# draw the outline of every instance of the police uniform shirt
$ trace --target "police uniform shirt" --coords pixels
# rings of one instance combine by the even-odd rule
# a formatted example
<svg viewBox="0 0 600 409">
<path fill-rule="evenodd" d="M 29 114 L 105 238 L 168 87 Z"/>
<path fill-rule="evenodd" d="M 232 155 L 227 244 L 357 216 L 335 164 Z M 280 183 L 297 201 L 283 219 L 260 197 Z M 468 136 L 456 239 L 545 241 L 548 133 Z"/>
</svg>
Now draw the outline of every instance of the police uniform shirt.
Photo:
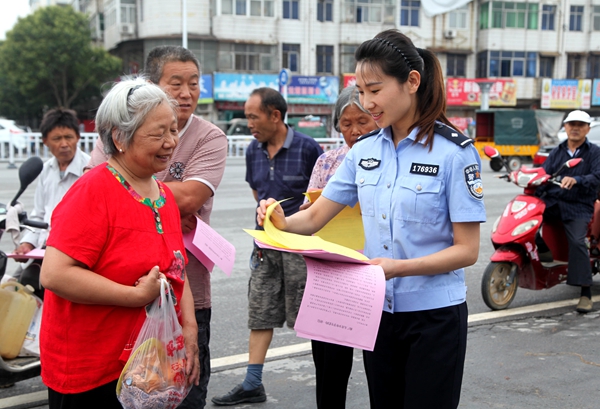
<svg viewBox="0 0 600 409">
<path fill-rule="evenodd" d="M 323 195 L 333 201 L 351 206 L 360 201 L 365 234 L 365 255 L 371 258 L 383 257 L 395 259 L 410 259 L 430 255 L 453 245 L 452 222 L 484 222 L 486 217 L 483 199 L 483 189 L 480 176 L 481 162 L 478 153 L 467 138 L 441 123 L 436 124 L 432 151 L 422 142 L 414 143 L 418 129 L 414 129 L 395 149 L 390 127 L 380 130 L 369 137 L 355 144 L 340 167 L 324 189 Z M 386 296 L 383 311 L 392 312 L 420 311 L 460 304 L 466 300 L 466 288 L 463 268 L 432 276 L 415 276 L 394 278 L 386 282 Z"/>
</svg>

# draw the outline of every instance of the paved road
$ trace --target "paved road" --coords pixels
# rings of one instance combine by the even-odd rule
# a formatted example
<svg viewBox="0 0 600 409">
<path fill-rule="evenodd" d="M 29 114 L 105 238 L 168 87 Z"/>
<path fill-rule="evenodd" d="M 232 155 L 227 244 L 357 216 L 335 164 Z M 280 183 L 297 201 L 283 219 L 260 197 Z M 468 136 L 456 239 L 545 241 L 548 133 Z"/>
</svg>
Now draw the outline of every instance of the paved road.
<svg viewBox="0 0 600 409">
<path fill-rule="evenodd" d="M 547 312 L 530 313 L 523 318 L 507 317 L 470 323 L 469 342 L 461 408 L 597 408 L 600 401 L 600 391 L 594 375 L 599 376 L 600 351 L 594 339 L 600 332 L 600 320 L 597 312 L 584 316 L 572 313 L 573 306 Z M 214 366 L 208 397 L 225 393 L 243 377 L 245 359 L 236 356 L 247 351 L 246 307 L 247 301 L 248 259 L 252 244 L 252 239 L 243 232 L 241 228 L 254 228 L 254 205 L 249 188 L 244 181 L 244 161 L 236 158 L 229 160 L 223 182 L 217 193 L 211 223 L 218 232 L 235 245 L 237 252 L 233 275 L 228 277 L 216 268 L 213 274 L 213 317 L 211 347 Z M 292 330 L 276 330 L 272 347 L 283 355 L 265 366 L 265 380 L 269 401 L 257 407 L 272 408 L 314 408 L 314 371 L 305 340 L 297 338 Z M 517 187 L 495 178 L 488 165 L 484 163 L 483 175 L 488 222 L 482 225 L 480 257 L 478 263 L 467 269 L 468 301 L 471 317 L 482 317 L 488 310 L 481 300 L 480 289 L 481 276 L 492 252 L 489 236 L 491 225 L 509 200 L 520 191 Z M 549 290 L 539 291 L 519 290 L 511 309 L 554 301 L 570 300 L 578 295 L 576 289 L 561 285 Z M 369 407 L 360 353 L 356 352 L 347 408 L 362 408 Z M 17 189 L 17 170 L 3 168 L 0 163 L 0 202 L 8 202 Z M 0 408 L 4 407 L 2 398 L 42 390 L 40 378 L 17 384 L 16 388 L 0 391 Z M 33 185 L 21 199 L 27 208 L 32 209 Z M 9 237 L 0 240 L 0 249 L 12 250 Z M 600 289 L 597 285 L 593 294 L 600 294 Z"/>
</svg>

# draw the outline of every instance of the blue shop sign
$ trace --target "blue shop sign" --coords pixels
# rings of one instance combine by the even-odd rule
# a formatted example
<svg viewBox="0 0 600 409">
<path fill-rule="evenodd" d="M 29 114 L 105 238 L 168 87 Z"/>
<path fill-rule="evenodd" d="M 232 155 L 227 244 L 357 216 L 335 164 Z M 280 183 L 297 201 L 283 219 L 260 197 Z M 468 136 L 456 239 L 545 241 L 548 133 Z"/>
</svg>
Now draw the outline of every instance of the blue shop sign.
<svg viewBox="0 0 600 409">
<path fill-rule="evenodd" d="M 289 82 L 288 89 L 288 103 L 301 104 L 335 104 L 339 93 L 339 77 L 335 76 L 292 76 Z"/>
<path fill-rule="evenodd" d="M 600 79 L 594 79 L 593 82 L 591 99 L 591 104 L 592 106 L 596 106 L 600 105 Z"/>
<path fill-rule="evenodd" d="M 248 98 L 250 94 L 254 89 L 262 87 L 269 87 L 279 91 L 278 82 L 278 74 L 248 74 L 226 73 L 214 73 L 214 99 L 217 101 L 240 101 L 245 102 Z"/>
<path fill-rule="evenodd" d="M 202 74 L 200 80 L 200 95 L 198 101 L 199 104 L 208 104 L 214 102 L 213 94 L 213 90 L 212 75 L 208 74 Z"/>
</svg>

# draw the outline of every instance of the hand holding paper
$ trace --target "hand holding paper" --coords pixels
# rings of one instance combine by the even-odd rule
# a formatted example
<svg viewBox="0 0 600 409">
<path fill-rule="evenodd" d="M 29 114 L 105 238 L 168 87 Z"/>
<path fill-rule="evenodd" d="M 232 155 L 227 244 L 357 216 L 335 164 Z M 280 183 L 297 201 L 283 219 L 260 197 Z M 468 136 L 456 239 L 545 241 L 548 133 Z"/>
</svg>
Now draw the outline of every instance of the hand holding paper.
<svg viewBox="0 0 600 409">
<path fill-rule="evenodd" d="M 368 258 L 361 253 L 338 244 L 332 243 L 317 236 L 307 236 L 281 231 L 273 224 L 272 215 L 276 212 L 274 218 L 279 226 L 285 226 L 279 217 L 283 215 L 279 202 L 271 202 L 265 209 L 263 201 L 258 212 L 259 221 L 262 216 L 264 231 L 244 230 L 254 237 L 258 247 L 302 254 L 305 258 L 307 269 L 307 280 L 301 305 L 294 329 L 300 337 L 329 342 L 369 350 L 373 350 L 381 317 L 385 291 L 385 278 L 381 266 L 367 264 Z M 322 259 L 317 261 L 312 258 Z"/>
<path fill-rule="evenodd" d="M 273 247 L 285 250 L 291 249 L 294 250 L 311 251 L 318 250 L 340 255 L 356 260 L 368 260 L 368 258 L 359 252 L 337 244 L 329 242 L 317 236 L 307 236 L 281 231 L 274 225 L 271 219 L 274 211 L 276 220 L 281 220 L 279 216 L 283 215 L 279 202 L 272 202 L 265 210 L 263 223 L 264 231 L 252 230 L 244 230 L 260 242 L 265 243 Z M 283 225 L 280 221 L 279 225 Z M 279 210 L 276 211 L 277 206 Z"/>
</svg>

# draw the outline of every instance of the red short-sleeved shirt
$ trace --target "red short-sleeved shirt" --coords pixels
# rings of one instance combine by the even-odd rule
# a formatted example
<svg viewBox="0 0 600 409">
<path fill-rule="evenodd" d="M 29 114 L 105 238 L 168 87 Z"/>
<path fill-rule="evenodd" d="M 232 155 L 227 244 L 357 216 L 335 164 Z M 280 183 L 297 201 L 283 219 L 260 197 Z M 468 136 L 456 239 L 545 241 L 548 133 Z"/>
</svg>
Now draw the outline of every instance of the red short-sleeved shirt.
<svg viewBox="0 0 600 409">
<path fill-rule="evenodd" d="M 52 227 L 47 244 L 83 263 L 92 271 L 124 285 L 131 285 L 157 265 L 167 276 L 179 301 L 182 295 L 185 276 L 184 266 L 187 261 L 181 233 L 180 216 L 174 197 L 168 188 L 159 182 L 164 191 L 164 204 L 157 208 L 163 232 L 159 233 L 156 217 L 151 207 L 138 201 L 104 164 L 89 171 L 73 185 L 53 212 Z M 42 378 L 47 386 L 61 393 L 81 393 L 119 378 L 124 362 L 119 360 L 127 344 L 134 342 L 145 316 L 144 308 L 78 304 L 60 297 L 46 290 L 40 339 Z"/>
</svg>

